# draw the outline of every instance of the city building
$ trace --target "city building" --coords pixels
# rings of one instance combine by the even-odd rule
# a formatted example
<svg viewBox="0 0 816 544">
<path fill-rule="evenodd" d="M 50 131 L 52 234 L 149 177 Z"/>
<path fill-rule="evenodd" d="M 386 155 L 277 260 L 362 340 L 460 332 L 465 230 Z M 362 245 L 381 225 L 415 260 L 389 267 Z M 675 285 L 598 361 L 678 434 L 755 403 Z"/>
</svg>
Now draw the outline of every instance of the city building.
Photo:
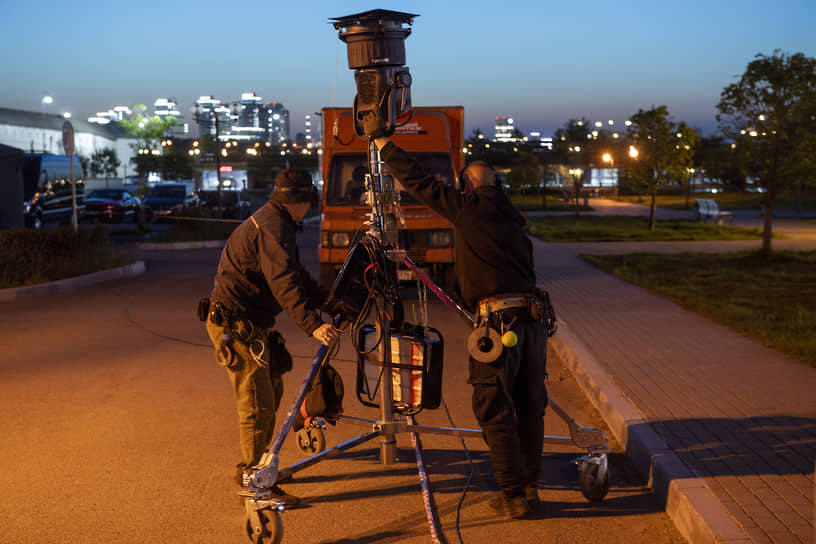
<svg viewBox="0 0 816 544">
<path fill-rule="evenodd" d="M 133 113 L 132 109 L 127 106 L 117 106 L 104 112 L 97 112 L 95 116 L 88 118 L 88 122 L 106 125 L 104 124 L 115 123 L 121 120 L 130 119 Z"/>
<path fill-rule="evenodd" d="M 66 120 L 63 115 L 12 109 L 0 107 L 0 143 L 32 153 L 64 154 L 63 139 L 63 125 Z M 114 149 L 121 162 L 117 176 L 125 179 L 129 166 L 129 160 L 133 153 L 131 145 L 136 144 L 136 140 L 128 135 L 115 123 L 99 124 L 72 118 L 70 121 L 74 129 L 74 154 L 84 158 L 90 158 L 94 152 L 109 148 Z"/>
<path fill-rule="evenodd" d="M 186 122 L 185 117 L 180 111 L 174 98 L 160 98 L 155 101 L 153 115 L 157 116 L 163 119 L 171 117 L 175 118 L 175 124 L 171 127 L 170 132 L 167 136 L 181 139 L 189 137 L 189 124 Z"/>
<path fill-rule="evenodd" d="M 289 112 L 281 103 L 275 102 L 268 102 L 265 107 L 266 113 L 266 123 L 267 133 L 266 140 L 273 145 L 280 145 L 290 141 L 290 133 Z"/>
<path fill-rule="evenodd" d="M 199 97 L 194 107 L 196 110 L 196 121 L 198 125 L 200 135 L 209 134 L 215 137 L 217 135 L 222 141 L 230 138 L 229 134 L 232 127 L 232 117 L 230 109 L 222 102 L 209 95 Z"/>
<path fill-rule="evenodd" d="M 528 136 L 528 143 L 535 147 L 535 146 L 547 149 L 552 151 L 553 145 L 553 141 L 552 137 L 542 137 L 541 132 L 539 131 L 531 131 Z"/>
<path fill-rule="evenodd" d="M 520 134 L 514 123 L 515 122 L 513 117 L 496 117 L 495 120 L 494 133 L 493 142 L 516 142 L 520 140 L 519 135 Z"/>
<path fill-rule="evenodd" d="M 266 114 L 261 98 L 253 92 L 246 92 L 241 95 L 240 102 L 234 103 L 233 108 L 238 114 L 232 125 L 230 133 L 230 137 L 236 140 L 264 140 L 267 130 L 264 125 L 264 121 Z"/>
</svg>

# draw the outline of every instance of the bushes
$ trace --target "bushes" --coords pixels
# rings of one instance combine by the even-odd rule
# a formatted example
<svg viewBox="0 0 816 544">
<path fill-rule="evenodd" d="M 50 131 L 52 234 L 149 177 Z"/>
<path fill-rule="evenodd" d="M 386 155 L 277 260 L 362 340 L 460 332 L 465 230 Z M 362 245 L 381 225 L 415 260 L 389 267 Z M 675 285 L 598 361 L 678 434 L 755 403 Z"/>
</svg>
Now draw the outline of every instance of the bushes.
<svg viewBox="0 0 816 544">
<path fill-rule="evenodd" d="M 5 288 L 37 284 L 94 272 L 123 265 L 132 261 L 124 257 L 116 254 L 109 245 L 108 230 L 96 224 L 92 229 L 83 229 L 78 232 L 69 227 L 42 231 L 23 229 L 0 230 L 0 288 Z"/>
</svg>

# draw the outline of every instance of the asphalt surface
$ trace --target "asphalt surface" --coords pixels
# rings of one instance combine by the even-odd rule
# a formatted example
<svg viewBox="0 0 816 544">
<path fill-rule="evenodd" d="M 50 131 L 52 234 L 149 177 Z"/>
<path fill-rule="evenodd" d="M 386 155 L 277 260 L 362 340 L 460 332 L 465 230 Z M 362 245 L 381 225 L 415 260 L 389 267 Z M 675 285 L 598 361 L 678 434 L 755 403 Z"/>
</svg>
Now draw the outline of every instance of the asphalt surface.
<svg viewBox="0 0 816 544">
<path fill-rule="evenodd" d="M 236 411 L 224 370 L 215 365 L 205 332 L 194 314 L 197 299 L 208 294 L 220 249 L 202 249 L 139 251 L 136 256 L 146 264 L 144 274 L 0 303 L 0 343 L 4 348 L 0 428 L 0 498 L 1 542 L 147 542 L 247 543 L 243 506 L 232 479 L 238 456 Z M 610 432 L 613 449 L 610 459 L 613 486 L 603 503 L 589 503 L 579 491 L 573 459 L 584 452 L 571 446 L 544 446 L 539 494 L 544 503 L 532 520 L 510 521 L 497 518 L 486 504 L 494 489 L 485 446 L 480 439 L 467 439 L 467 453 L 458 437 L 422 435 L 423 458 L 440 521 L 443 542 L 513 542 L 585 542 L 600 538 L 607 542 L 684 542 L 658 500 L 653 496 Z M 284 543 L 430 542 L 430 534 L 424 512 L 414 451 L 408 435 L 398 435 L 398 463 L 380 464 L 378 443 L 372 441 L 296 474 L 284 489 L 304 498 L 305 506 L 283 513 Z M 471 410 L 464 354 L 466 327 L 440 303 L 430 303 L 430 323 L 440 329 L 445 339 L 444 409 L 421 412 L 416 419 L 423 425 L 477 428 Z M 566 368 L 553 358 L 550 363 L 552 397 L 583 425 L 606 428 L 602 417 L 595 411 Z M 296 360 L 294 370 L 285 377 L 286 389 L 281 418 L 310 364 L 318 345 L 282 317 L 280 327 Z M 346 414 L 374 420 L 379 410 L 362 406 L 355 394 L 355 359 L 346 338 L 335 363 L 346 383 Z M 330 447 L 369 429 L 345 420 L 325 433 Z M 316 227 L 306 227 L 301 253 L 309 266 L 315 267 Z M 290 436 L 281 452 L 281 467 L 304 459 Z M 546 418 L 547 435 L 569 436 L 567 425 L 550 411 Z M 417 303 L 408 296 L 406 311 L 410 316 Z"/>
</svg>

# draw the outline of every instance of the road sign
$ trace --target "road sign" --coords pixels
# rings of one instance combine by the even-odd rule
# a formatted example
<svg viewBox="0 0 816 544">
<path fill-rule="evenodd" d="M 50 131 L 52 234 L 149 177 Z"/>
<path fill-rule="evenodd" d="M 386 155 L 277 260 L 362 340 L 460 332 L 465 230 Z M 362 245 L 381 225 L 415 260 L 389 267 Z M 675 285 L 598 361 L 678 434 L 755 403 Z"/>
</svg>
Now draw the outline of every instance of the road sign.
<svg viewBox="0 0 816 544">
<path fill-rule="evenodd" d="M 63 125 L 63 145 L 66 155 L 74 155 L 74 132 L 73 127 L 70 121 L 65 121 Z"/>
</svg>

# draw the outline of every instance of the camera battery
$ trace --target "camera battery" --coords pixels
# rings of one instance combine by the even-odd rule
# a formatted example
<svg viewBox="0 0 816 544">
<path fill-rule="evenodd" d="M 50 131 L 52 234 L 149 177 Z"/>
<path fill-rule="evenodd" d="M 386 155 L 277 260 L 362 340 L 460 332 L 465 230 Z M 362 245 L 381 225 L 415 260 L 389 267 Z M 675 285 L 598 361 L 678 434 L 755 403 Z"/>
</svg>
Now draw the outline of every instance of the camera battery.
<svg viewBox="0 0 816 544">
<path fill-rule="evenodd" d="M 436 329 L 406 325 L 398 332 L 391 333 L 390 346 L 391 365 L 390 372 L 383 365 L 383 351 L 381 345 L 374 348 L 377 338 L 376 330 L 371 326 L 365 326 L 361 328 L 358 345 L 363 352 L 372 352 L 358 355 L 357 377 L 356 382 L 358 399 L 367 406 L 379 406 L 378 391 L 386 382 L 382 380 L 390 374 L 390 380 L 394 412 L 410 415 L 417 413 L 424 408 L 435 409 L 440 406 L 444 346 L 441 334 Z"/>
</svg>

